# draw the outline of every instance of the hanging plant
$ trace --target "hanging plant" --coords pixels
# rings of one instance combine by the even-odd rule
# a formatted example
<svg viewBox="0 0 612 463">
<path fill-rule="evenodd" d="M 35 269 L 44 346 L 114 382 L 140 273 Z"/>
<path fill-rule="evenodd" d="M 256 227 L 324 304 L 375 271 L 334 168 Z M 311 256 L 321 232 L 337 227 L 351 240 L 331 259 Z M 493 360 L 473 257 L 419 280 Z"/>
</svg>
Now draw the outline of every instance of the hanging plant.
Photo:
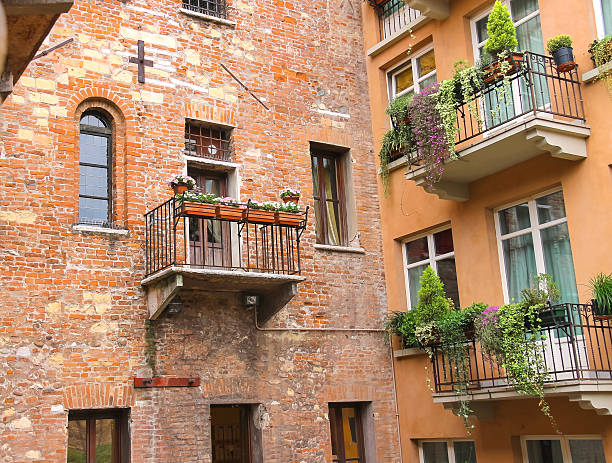
<svg viewBox="0 0 612 463">
<path fill-rule="evenodd" d="M 597 79 L 605 82 L 611 95 L 612 95 L 612 69 L 606 69 L 606 64 L 612 62 L 612 35 L 608 35 L 603 38 L 592 42 L 588 50 L 594 63 L 598 70 L 598 74 Z"/>
<path fill-rule="evenodd" d="M 477 122 L 478 126 L 481 126 L 483 122 L 480 113 L 477 100 L 473 97 L 484 88 L 484 78 L 482 70 L 480 66 L 469 66 L 467 61 L 463 60 L 459 60 L 454 63 L 454 75 L 453 79 L 454 85 L 454 93 L 455 99 L 459 102 L 464 102 L 467 106 L 469 112 Z"/>
<path fill-rule="evenodd" d="M 389 191 L 389 171 L 388 166 L 392 157 L 402 152 L 406 153 L 411 149 L 413 140 L 409 118 L 409 110 L 412 99 L 412 95 L 405 95 L 397 98 L 392 102 L 386 112 L 390 116 L 393 123 L 393 128 L 385 133 L 379 154 L 380 164 L 380 174 L 386 195 Z"/>
</svg>

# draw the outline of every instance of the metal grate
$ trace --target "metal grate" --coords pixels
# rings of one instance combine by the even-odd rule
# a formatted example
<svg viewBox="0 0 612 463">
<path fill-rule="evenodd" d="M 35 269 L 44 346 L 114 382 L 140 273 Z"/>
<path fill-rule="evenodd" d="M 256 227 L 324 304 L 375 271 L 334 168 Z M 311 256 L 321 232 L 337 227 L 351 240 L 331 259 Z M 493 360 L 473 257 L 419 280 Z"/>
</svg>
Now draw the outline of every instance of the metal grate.
<svg viewBox="0 0 612 463">
<path fill-rule="evenodd" d="M 207 15 L 225 19 L 227 16 L 227 6 L 225 0 L 183 0 L 183 8 L 188 10 Z"/>
<path fill-rule="evenodd" d="M 185 154 L 217 160 L 224 161 L 231 161 L 231 152 L 230 137 L 231 131 L 228 129 L 212 126 L 197 125 L 187 121 L 185 128 Z"/>
<path fill-rule="evenodd" d="M 415 20 L 423 14 L 419 11 L 409 7 L 404 0 L 391 0 L 384 3 L 377 5 L 376 9 L 378 13 L 380 41 L 388 38 L 405 29 L 407 25 Z"/>
</svg>

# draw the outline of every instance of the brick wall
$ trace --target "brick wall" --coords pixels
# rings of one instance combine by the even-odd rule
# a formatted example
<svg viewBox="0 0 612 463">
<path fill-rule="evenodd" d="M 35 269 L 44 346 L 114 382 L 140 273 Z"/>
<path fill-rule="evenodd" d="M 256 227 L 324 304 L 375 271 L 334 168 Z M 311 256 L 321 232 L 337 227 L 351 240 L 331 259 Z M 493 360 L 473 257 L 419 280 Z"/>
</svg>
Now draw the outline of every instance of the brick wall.
<svg viewBox="0 0 612 463">
<path fill-rule="evenodd" d="M 117 1 L 77 0 L 71 11 L 61 17 L 43 47 L 74 36 L 74 42 L 31 64 L 0 111 L 0 186 L 1 294 L 4 308 L 0 314 L 0 460 L 10 462 L 65 462 L 67 410 L 83 408 L 131 407 L 132 462 L 210 462 L 209 404 L 230 401 L 260 403 L 267 416 L 262 434 L 266 462 L 314 462 L 331 461 L 326 403 L 344 400 L 373 401 L 379 462 L 399 461 L 388 350 L 379 332 L 257 331 L 251 313 L 242 308 L 236 295 L 187 293 L 183 313 L 154 322 L 158 374 L 202 377 L 200 388 L 133 390 L 130 377 L 152 375 L 145 353 L 146 299 L 140 282 L 144 276 L 144 213 L 170 197 L 166 178 L 184 169 L 183 145 L 185 117 L 232 124 L 235 161 L 240 165 L 241 199 L 276 200 L 282 186 L 298 187 L 303 193 L 302 205 L 313 205 L 309 149 L 310 140 L 351 147 L 359 243 L 365 255 L 315 250 L 313 213 L 303 240 L 303 273 L 308 279 L 299 285 L 299 295 L 267 325 L 274 327 L 380 328 L 386 307 L 380 240 L 380 223 L 358 0 L 276 2 L 248 0 L 230 1 L 229 19 L 238 23 L 232 28 L 179 13 L 180 1 Z M 105 107 L 114 119 L 114 223 L 128 234 L 109 234 L 73 230 L 78 217 L 78 120 L 84 108 Z M 146 69 L 146 84 L 137 83 L 137 65 L 128 63 L 139 39 L 144 40 L 146 57 L 155 65 Z M 220 68 L 222 61 L 266 103 L 268 112 Z"/>
</svg>

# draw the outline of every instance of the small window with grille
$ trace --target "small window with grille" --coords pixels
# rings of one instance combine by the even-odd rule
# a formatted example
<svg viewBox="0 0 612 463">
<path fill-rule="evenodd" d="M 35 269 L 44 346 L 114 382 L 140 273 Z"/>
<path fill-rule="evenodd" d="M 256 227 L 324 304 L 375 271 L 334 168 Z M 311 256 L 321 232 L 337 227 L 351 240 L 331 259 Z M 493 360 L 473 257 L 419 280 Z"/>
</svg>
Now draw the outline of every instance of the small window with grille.
<svg viewBox="0 0 612 463">
<path fill-rule="evenodd" d="M 187 120 L 185 128 L 185 155 L 196 156 L 221 161 L 231 161 L 231 146 L 230 142 L 231 130 L 227 128 L 211 125 L 198 124 Z"/>
<path fill-rule="evenodd" d="M 227 9 L 226 0 L 182 0 L 183 8 L 198 13 L 225 19 L 227 18 Z"/>
</svg>

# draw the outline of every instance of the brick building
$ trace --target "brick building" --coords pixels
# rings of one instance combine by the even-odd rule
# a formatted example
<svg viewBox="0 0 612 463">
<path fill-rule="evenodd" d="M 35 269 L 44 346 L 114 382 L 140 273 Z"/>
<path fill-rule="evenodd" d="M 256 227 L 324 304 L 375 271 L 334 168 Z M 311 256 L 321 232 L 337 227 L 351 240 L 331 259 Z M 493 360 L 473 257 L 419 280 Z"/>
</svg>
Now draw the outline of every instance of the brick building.
<svg viewBox="0 0 612 463">
<path fill-rule="evenodd" d="M 8 462 L 248 462 L 399 461 L 392 367 L 380 328 L 386 309 L 377 185 L 361 28 L 360 0 L 301 1 L 78 0 L 57 21 L 42 46 L 43 50 L 74 39 L 30 64 L 1 107 L 0 165 L 2 205 L 0 212 L 3 311 L 0 318 L 0 460 Z M 224 221 L 186 213 L 172 197 L 167 178 L 178 173 L 191 174 L 206 193 L 256 201 L 278 201 L 282 187 L 301 189 L 300 205 L 307 219 L 296 226 L 266 225 L 248 217 Z"/>
</svg>

